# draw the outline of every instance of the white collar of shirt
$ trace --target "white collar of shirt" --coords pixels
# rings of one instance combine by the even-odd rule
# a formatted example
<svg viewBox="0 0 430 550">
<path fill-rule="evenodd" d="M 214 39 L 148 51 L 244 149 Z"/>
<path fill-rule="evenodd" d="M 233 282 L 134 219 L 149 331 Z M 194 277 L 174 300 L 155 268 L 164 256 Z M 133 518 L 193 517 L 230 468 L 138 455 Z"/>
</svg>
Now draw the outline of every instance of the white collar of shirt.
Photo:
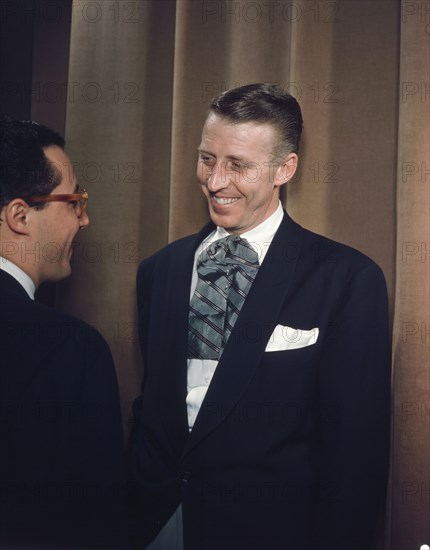
<svg viewBox="0 0 430 550">
<path fill-rule="evenodd" d="M 277 210 L 268 218 L 256 227 L 240 235 L 243 239 L 244 237 L 257 253 L 260 265 L 262 263 L 275 234 L 281 224 L 283 217 L 283 209 L 280 201 L 279 201 Z M 217 229 L 208 236 L 200 245 L 197 250 L 196 257 L 208 247 L 213 242 L 221 238 L 228 236 L 229 234 L 223 227 L 217 227 Z"/>
<path fill-rule="evenodd" d="M 0 257 L 0 270 L 4 271 L 10 275 L 21 284 L 31 299 L 34 300 L 35 285 L 31 278 L 21 269 L 12 262 L 1 256 Z"/>
</svg>

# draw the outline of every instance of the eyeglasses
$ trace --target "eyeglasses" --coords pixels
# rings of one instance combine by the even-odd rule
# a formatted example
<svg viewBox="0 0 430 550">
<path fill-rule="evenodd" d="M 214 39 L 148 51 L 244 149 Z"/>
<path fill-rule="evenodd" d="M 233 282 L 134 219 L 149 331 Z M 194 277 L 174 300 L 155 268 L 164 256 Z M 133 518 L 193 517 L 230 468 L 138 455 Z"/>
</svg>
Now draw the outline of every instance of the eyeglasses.
<svg viewBox="0 0 430 550">
<path fill-rule="evenodd" d="M 88 193 L 84 188 L 76 193 L 72 194 L 52 194 L 37 196 L 33 196 L 25 198 L 26 202 L 31 206 L 38 204 L 42 204 L 48 202 L 69 202 L 74 203 L 75 214 L 80 218 L 86 208 L 87 202 L 89 197 Z"/>
</svg>

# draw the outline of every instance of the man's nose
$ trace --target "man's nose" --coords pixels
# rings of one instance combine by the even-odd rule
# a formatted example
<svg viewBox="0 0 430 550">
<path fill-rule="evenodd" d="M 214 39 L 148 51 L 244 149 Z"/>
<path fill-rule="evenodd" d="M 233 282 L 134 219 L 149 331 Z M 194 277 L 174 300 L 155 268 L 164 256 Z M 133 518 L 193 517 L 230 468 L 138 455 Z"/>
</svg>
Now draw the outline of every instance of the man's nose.
<svg viewBox="0 0 430 550">
<path fill-rule="evenodd" d="M 228 187 L 231 179 L 232 175 L 226 168 L 225 162 L 215 164 L 207 175 L 206 183 L 209 191 L 213 192 L 217 192 L 221 189 Z"/>
<path fill-rule="evenodd" d="M 79 218 L 79 225 L 80 229 L 84 229 L 88 226 L 90 222 L 89 217 L 86 211 L 87 210 L 84 210 Z"/>
</svg>

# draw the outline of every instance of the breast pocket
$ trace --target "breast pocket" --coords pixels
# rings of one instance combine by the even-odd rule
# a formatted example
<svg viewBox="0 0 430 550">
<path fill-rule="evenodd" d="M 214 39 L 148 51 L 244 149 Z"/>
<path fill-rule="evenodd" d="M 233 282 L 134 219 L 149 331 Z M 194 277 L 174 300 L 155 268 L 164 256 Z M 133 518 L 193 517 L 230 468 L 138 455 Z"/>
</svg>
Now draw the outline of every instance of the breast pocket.
<svg viewBox="0 0 430 550">
<path fill-rule="evenodd" d="M 266 346 L 265 351 L 269 353 L 284 351 L 292 351 L 307 348 L 313 346 L 318 342 L 319 330 L 317 327 L 310 329 L 303 329 L 281 325 L 277 325 L 270 337 Z"/>
</svg>

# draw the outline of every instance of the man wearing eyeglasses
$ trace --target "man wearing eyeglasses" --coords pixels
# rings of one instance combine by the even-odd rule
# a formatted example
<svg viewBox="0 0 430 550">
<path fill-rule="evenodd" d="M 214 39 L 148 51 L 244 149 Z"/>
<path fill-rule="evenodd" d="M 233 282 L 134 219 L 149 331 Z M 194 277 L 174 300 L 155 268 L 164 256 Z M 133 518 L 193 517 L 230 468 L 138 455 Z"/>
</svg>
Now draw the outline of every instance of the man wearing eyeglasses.
<svg viewBox="0 0 430 550">
<path fill-rule="evenodd" d="M 117 381 L 110 350 L 100 334 L 84 322 L 34 301 L 35 290 L 44 282 L 56 282 L 70 275 L 73 241 L 78 231 L 88 226 L 89 219 L 85 209 L 88 193 L 78 187 L 69 157 L 63 150 L 64 140 L 55 132 L 34 122 L 14 121 L 4 117 L 0 122 L 0 291 L 2 313 L 0 320 L 1 364 L 0 373 L 0 548 L 122 548 L 126 546 L 123 536 L 123 473 L 122 432 Z"/>
</svg>

